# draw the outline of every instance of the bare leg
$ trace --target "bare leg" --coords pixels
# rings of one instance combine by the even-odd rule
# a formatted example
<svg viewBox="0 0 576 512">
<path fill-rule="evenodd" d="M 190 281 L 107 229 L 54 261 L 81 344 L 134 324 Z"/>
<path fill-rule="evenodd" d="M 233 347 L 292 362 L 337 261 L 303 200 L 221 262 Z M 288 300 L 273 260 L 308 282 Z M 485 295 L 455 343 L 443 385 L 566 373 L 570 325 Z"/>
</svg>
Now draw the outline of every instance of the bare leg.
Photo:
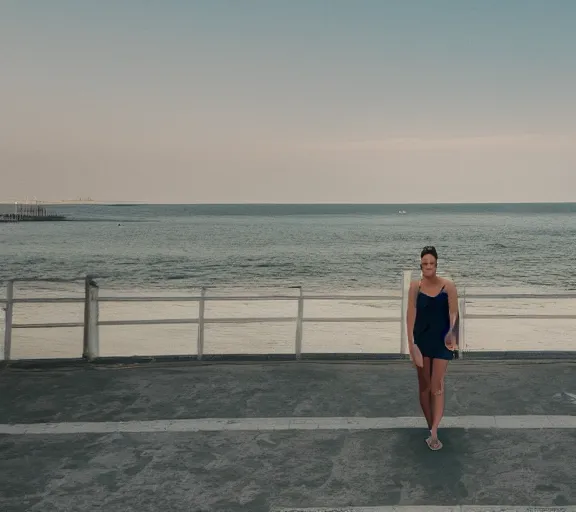
<svg viewBox="0 0 576 512">
<path fill-rule="evenodd" d="M 423 362 L 424 364 L 422 368 L 417 367 L 417 371 L 419 388 L 419 396 L 420 404 L 430 430 L 433 423 L 431 394 L 431 380 L 432 364 L 431 359 L 427 357 L 423 357 Z"/>
<path fill-rule="evenodd" d="M 444 409 L 444 378 L 448 364 L 448 360 L 438 359 L 434 359 L 432 365 L 431 387 L 432 405 L 432 415 L 433 419 L 431 429 L 431 444 L 435 447 L 441 446 L 438 440 L 437 431 L 443 415 Z"/>
</svg>

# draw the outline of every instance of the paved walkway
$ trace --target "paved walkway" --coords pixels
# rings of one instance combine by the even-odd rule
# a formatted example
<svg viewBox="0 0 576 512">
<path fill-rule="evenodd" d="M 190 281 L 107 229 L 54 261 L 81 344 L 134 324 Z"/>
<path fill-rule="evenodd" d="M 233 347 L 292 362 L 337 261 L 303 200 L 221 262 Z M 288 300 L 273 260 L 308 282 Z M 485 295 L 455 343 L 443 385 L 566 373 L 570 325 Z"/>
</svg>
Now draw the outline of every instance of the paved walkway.
<svg viewBox="0 0 576 512">
<path fill-rule="evenodd" d="M 340 363 L 247 363 L 111 365 L 34 370 L 5 369 L 0 374 L 0 504 L 2 512 L 101 511 L 112 512 L 177 511 L 222 511 L 341 510 L 379 512 L 421 510 L 472 511 L 471 505 L 507 505 L 511 507 L 554 507 L 547 510 L 567 510 L 576 503 L 576 362 L 492 362 L 454 361 L 449 368 L 443 450 L 431 453 L 424 442 L 426 433 L 418 404 L 414 371 L 407 362 Z"/>
</svg>

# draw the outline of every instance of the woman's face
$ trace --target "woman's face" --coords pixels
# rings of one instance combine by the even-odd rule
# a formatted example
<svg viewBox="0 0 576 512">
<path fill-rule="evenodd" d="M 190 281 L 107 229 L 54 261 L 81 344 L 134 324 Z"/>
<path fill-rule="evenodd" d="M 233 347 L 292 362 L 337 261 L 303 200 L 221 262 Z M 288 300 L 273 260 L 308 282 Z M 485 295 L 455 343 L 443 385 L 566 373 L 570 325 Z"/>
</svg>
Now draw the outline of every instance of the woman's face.
<svg viewBox="0 0 576 512">
<path fill-rule="evenodd" d="M 425 254 L 421 259 L 421 267 L 422 273 L 424 277 L 432 277 L 436 274 L 437 262 L 434 256 L 430 254 Z"/>
</svg>

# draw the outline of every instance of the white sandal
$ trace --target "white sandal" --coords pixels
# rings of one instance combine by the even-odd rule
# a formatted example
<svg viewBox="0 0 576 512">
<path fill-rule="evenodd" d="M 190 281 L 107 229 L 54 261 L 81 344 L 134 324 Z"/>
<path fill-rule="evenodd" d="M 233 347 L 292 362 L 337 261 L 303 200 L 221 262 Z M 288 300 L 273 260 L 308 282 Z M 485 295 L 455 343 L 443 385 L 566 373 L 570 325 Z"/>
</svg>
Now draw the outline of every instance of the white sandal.
<svg viewBox="0 0 576 512">
<path fill-rule="evenodd" d="M 426 444 L 427 444 L 430 450 L 435 451 L 442 449 L 443 445 L 441 441 L 437 438 L 433 441 L 432 436 L 429 436 L 426 440 Z"/>
</svg>

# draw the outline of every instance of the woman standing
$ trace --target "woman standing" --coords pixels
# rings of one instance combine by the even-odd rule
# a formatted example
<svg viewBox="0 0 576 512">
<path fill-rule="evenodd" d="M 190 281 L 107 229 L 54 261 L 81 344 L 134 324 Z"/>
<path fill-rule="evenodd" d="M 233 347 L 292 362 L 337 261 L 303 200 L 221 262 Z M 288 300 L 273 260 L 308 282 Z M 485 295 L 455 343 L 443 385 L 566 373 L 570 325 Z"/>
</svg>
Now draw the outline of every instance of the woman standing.
<svg viewBox="0 0 576 512">
<path fill-rule="evenodd" d="M 420 403 L 430 431 L 430 436 L 425 440 L 431 450 L 438 450 L 442 448 L 442 444 L 438 438 L 438 428 L 444 412 L 444 378 L 449 361 L 454 358 L 454 351 L 457 347 L 456 342 L 455 328 L 458 317 L 458 300 L 456 286 L 449 280 L 437 276 L 438 253 L 433 246 L 426 246 L 421 252 L 421 263 L 422 279 L 410 283 L 407 317 L 407 327 L 409 347 L 413 360 L 416 346 L 423 356 L 423 367 L 417 367 Z"/>
</svg>

